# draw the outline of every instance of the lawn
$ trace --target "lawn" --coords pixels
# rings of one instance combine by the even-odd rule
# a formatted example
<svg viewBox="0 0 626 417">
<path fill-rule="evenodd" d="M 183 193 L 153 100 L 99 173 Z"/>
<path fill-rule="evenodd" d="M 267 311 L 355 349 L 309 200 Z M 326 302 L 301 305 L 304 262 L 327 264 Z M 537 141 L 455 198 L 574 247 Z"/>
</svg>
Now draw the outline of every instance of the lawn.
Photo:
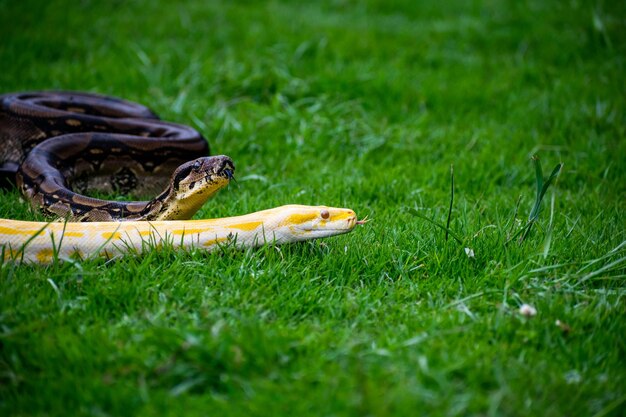
<svg viewBox="0 0 626 417">
<path fill-rule="evenodd" d="M 3 264 L 0 268 L 0 415 L 18 415 L 413 416 L 619 416 L 626 406 L 626 5 L 618 1 L 381 1 L 78 1 L 0 1 L 0 92 L 48 89 L 82 90 L 118 96 L 148 105 L 166 120 L 195 126 L 209 140 L 213 153 L 231 155 L 237 167 L 237 182 L 208 203 L 195 218 L 236 215 L 289 203 L 350 207 L 371 221 L 347 235 L 299 244 L 239 251 L 229 247 L 219 253 L 156 251 L 111 262 L 56 263 L 49 266 Z M 512 238 L 526 224 L 535 200 L 536 176 L 532 155 L 539 156 L 546 177 L 559 162 L 564 167 L 545 195 L 539 217 L 526 239 Z M 0 190 L 0 218 L 37 219 L 15 190 Z M 457 240 L 438 227 L 447 223 L 451 197 L 451 164 L 454 168 L 454 192 L 449 229 Z M 534 316 L 519 313 L 523 303 L 537 309 Z"/>
</svg>

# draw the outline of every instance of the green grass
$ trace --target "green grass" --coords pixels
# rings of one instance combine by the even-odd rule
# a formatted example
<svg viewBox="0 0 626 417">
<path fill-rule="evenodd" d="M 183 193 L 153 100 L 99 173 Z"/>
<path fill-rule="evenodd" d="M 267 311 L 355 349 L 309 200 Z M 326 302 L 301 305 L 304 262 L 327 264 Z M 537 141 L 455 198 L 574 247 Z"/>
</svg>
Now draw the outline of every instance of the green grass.
<svg viewBox="0 0 626 417">
<path fill-rule="evenodd" d="M 288 203 L 346 206 L 373 220 L 349 235 L 296 245 L 216 253 L 162 251 L 112 262 L 0 267 L 0 415 L 249 415 L 618 416 L 626 406 L 626 245 L 626 67 L 626 7 L 619 1 L 281 1 L 262 2 L 200 1 L 0 1 L 0 87 L 3 92 L 44 89 L 84 90 L 120 96 L 149 105 L 165 119 L 195 126 L 209 139 L 213 152 L 228 154 L 236 161 L 238 184 L 220 193 L 197 217 L 235 215 Z M 536 182 L 532 154 L 540 156 L 546 177 L 560 161 L 564 167 L 545 195 L 537 221 L 522 243 L 506 241 L 524 226 L 534 205 Z M 0 218 L 36 219 L 14 189 L 0 193 Z M 411 210 L 445 226 L 450 207 L 450 164 L 454 165 L 455 192 L 450 229 L 464 241 L 463 246 Z M 537 316 L 525 318 L 517 311 L 524 302 L 537 308 Z"/>
</svg>

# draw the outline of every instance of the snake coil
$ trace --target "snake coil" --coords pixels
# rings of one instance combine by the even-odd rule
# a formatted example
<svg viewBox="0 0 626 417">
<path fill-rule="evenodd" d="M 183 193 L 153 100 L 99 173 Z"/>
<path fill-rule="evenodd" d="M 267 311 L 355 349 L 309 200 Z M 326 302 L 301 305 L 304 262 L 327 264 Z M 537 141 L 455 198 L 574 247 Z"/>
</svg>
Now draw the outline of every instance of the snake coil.
<svg viewBox="0 0 626 417">
<path fill-rule="evenodd" d="M 72 92 L 36 92 L 0 95 L 0 173 L 6 177 L 14 177 L 18 187 L 33 207 L 49 215 L 74 221 L 151 220 L 189 219 L 208 198 L 229 182 L 234 172 L 234 163 L 226 155 L 209 157 L 208 142 L 193 128 L 159 120 L 153 112 L 142 105 L 119 99 L 95 94 Z M 84 195 L 95 192 L 147 195 L 158 193 L 151 201 L 108 201 Z"/>
</svg>

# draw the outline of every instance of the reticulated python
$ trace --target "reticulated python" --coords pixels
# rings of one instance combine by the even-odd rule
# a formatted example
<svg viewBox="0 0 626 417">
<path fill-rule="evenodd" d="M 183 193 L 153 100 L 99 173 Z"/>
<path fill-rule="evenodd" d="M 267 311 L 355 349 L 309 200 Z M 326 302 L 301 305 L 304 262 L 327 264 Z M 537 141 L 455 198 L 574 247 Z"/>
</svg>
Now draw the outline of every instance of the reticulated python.
<svg viewBox="0 0 626 417">
<path fill-rule="evenodd" d="M 109 256 L 143 248 L 169 241 L 175 246 L 213 248 L 225 242 L 233 242 L 239 246 L 254 246 L 269 242 L 281 243 L 330 236 L 351 231 L 358 222 L 352 209 L 290 205 L 232 218 L 186 221 L 213 195 L 233 178 L 234 164 L 228 156 L 210 156 L 207 141 L 191 127 L 160 121 L 150 109 L 135 103 L 95 94 L 64 92 L 38 92 L 0 95 L 0 174 L 14 181 L 32 206 L 46 214 L 66 221 L 46 223 L 0 219 L 0 247 L 2 260 L 29 260 L 46 263 L 57 257 L 75 256 L 85 258 L 100 255 Z M 88 197 L 85 193 L 101 192 L 145 195 L 159 192 L 157 196 L 148 201 L 111 201 Z"/>
</svg>

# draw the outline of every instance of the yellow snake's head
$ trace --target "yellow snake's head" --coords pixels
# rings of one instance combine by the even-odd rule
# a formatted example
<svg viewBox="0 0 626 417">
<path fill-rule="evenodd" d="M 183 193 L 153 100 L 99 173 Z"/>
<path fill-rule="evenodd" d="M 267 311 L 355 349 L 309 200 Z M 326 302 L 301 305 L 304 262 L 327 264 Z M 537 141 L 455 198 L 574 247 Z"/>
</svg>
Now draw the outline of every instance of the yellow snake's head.
<svg viewBox="0 0 626 417">
<path fill-rule="evenodd" d="M 272 210 L 277 210 L 278 226 L 279 233 L 283 233 L 290 236 L 289 240 L 294 241 L 327 237 L 345 233 L 352 231 L 357 224 L 360 224 L 354 211 L 346 208 L 338 208 L 323 206 L 287 205 Z"/>
</svg>

